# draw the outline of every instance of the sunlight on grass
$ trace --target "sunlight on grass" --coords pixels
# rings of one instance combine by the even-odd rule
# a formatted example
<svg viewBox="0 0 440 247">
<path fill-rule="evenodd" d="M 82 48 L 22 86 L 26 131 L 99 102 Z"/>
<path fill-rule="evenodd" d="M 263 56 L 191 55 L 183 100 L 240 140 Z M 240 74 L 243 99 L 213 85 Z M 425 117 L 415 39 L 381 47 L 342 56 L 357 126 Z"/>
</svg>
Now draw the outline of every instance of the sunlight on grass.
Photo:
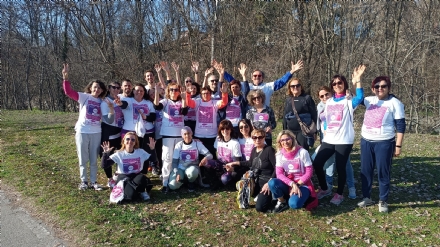
<svg viewBox="0 0 440 247">
<path fill-rule="evenodd" d="M 35 207 L 54 216 L 60 227 L 75 237 L 77 245 L 84 246 L 101 246 L 108 245 L 131 246 L 293 246 L 338 246 L 342 245 L 363 246 L 383 245 L 392 246 L 440 246 L 438 223 L 440 208 L 440 184 L 437 176 L 440 165 L 440 137 L 432 135 L 406 135 L 402 155 L 393 161 L 390 214 L 379 214 L 377 205 L 359 209 L 356 205 L 360 198 L 353 200 L 347 198 L 339 207 L 330 205 L 329 198 L 321 199 L 318 209 L 312 213 L 302 210 L 297 211 L 289 210 L 278 215 L 257 213 L 253 208 L 246 210 L 238 210 L 234 191 L 222 191 L 214 193 L 200 188 L 194 193 L 188 193 L 184 188 L 177 193 L 161 194 L 159 177 L 151 177 L 155 186 L 151 193 L 152 199 L 148 203 L 136 202 L 131 204 L 113 205 L 108 202 L 109 190 L 99 191 L 81 191 L 77 189 L 79 175 L 73 129 L 78 113 L 55 113 L 36 111 L 3 111 L 1 151 L 2 166 L 1 171 L 2 181 L 13 187 L 34 202 Z M 352 157 L 355 175 L 357 194 L 361 195 L 359 149 L 359 135 L 357 135 Z M 101 168 L 98 174 L 100 183 L 105 184 L 107 180 Z M 372 190 L 376 201 L 378 196 L 377 179 Z"/>
</svg>

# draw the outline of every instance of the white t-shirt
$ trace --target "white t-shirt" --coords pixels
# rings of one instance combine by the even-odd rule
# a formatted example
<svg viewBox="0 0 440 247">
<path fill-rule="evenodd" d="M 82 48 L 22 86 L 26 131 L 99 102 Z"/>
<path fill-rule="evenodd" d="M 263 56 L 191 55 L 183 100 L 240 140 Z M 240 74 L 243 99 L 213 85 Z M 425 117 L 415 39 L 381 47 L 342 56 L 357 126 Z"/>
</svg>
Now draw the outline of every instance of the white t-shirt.
<svg viewBox="0 0 440 247">
<path fill-rule="evenodd" d="M 224 163 L 228 163 L 234 161 L 234 157 L 238 158 L 242 158 L 242 155 L 239 142 L 235 139 L 232 139 L 227 142 L 223 142 L 218 138 L 216 138 L 214 145 L 214 146 L 217 150 L 217 159 L 222 162 Z"/>
<path fill-rule="evenodd" d="M 237 96 L 235 97 L 233 97 L 230 102 L 226 107 L 226 119 L 230 120 L 234 127 L 238 126 L 240 120 L 246 117 L 244 115 L 242 118 L 241 113 L 241 109 L 239 99 L 238 101 L 239 97 Z"/>
<path fill-rule="evenodd" d="M 167 99 L 163 99 L 159 101 L 163 106 L 163 113 L 162 124 L 160 134 L 163 136 L 174 136 L 181 137 L 181 130 L 184 125 L 184 117 L 181 113 L 182 103 L 180 100 L 175 102 L 171 100 Z"/>
<path fill-rule="evenodd" d="M 332 97 L 326 101 L 324 113 L 326 122 L 326 133 L 322 141 L 334 145 L 341 144 L 353 144 L 354 142 L 353 112 L 352 101 L 345 98 L 339 101 L 334 101 Z"/>
<path fill-rule="evenodd" d="M 243 160 L 249 160 L 250 158 L 251 153 L 254 146 L 254 143 L 251 137 L 247 138 L 239 138 L 238 141 L 240 145 L 240 150 L 242 154 Z"/>
<path fill-rule="evenodd" d="M 101 133 L 101 118 L 102 114 L 101 109 L 101 105 L 102 99 L 93 97 L 89 94 L 78 92 L 79 98 L 78 97 L 79 107 L 79 111 L 80 111 L 78 120 L 75 126 L 75 130 L 80 133 Z"/>
<path fill-rule="evenodd" d="M 111 155 L 110 158 L 117 164 L 117 168 L 116 173 L 121 174 L 126 174 L 139 173 L 142 171 L 144 162 L 150 157 L 150 154 L 148 153 L 144 150 L 140 148 L 139 149 L 135 149 L 133 153 L 129 153 L 124 150 L 122 151 L 118 151 Z"/>
<path fill-rule="evenodd" d="M 394 97 L 388 100 L 379 100 L 377 96 L 369 96 L 364 99 L 364 104 L 366 108 L 361 134 L 363 138 L 370 140 L 387 140 L 391 139 L 395 137 L 394 119 L 401 119 L 405 118 L 404 106 L 399 100 Z"/>
<path fill-rule="evenodd" d="M 124 121 L 123 113 L 121 108 L 115 103 L 113 101 L 111 98 L 107 97 L 108 100 L 113 103 L 114 109 L 114 120 L 112 123 L 108 123 L 103 120 L 106 124 L 117 127 L 122 128 Z M 109 114 L 110 110 L 110 109 L 105 101 L 102 101 L 101 104 L 102 115 L 105 116 Z"/>
<path fill-rule="evenodd" d="M 195 131 L 194 136 L 201 138 L 216 138 L 218 129 L 217 124 L 217 120 L 218 104 L 216 103 L 221 100 L 211 100 L 207 102 L 203 102 L 201 98 L 194 100 L 196 105 L 194 109 L 196 109 L 196 127 Z"/>
<path fill-rule="evenodd" d="M 203 144 L 203 143 L 197 140 L 193 140 L 189 145 L 186 144 L 182 141 L 178 142 L 175 146 L 175 148 L 173 154 L 173 159 L 179 159 L 179 167 L 177 168 L 184 170 L 188 167 L 192 165 L 198 165 L 198 158 L 199 154 L 205 155 L 210 152 L 209 151 Z"/>
<path fill-rule="evenodd" d="M 131 131 L 135 130 L 135 126 L 138 121 L 143 118 L 139 115 L 139 111 L 143 112 L 144 114 L 148 116 L 151 112 L 155 113 L 155 110 L 153 105 L 151 101 L 144 100 L 144 98 L 141 102 L 137 102 L 134 98 L 126 98 L 124 99 L 128 104 L 127 108 L 122 110 L 124 117 L 124 122 L 123 129 Z M 152 133 L 154 130 L 154 126 L 152 122 L 148 122 L 145 120 L 143 120 L 145 125 L 146 131 L 146 133 Z"/>
<path fill-rule="evenodd" d="M 305 174 L 305 167 L 313 166 L 308 151 L 302 148 L 301 148 L 292 159 L 287 159 L 281 152 L 277 152 L 276 157 L 276 167 L 282 167 L 284 171 L 285 176 L 292 180 L 293 181 L 297 181 L 301 176 Z"/>
</svg>

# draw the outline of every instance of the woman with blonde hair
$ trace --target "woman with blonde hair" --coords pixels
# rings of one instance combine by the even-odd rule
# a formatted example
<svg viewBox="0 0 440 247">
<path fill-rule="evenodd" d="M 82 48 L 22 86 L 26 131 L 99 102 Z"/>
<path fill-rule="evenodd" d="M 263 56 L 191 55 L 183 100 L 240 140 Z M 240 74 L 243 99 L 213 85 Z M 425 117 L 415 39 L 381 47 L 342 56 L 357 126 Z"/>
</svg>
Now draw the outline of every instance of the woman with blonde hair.
<svg viewBox="0 0 440 247">
<path fill-rule="evenodd" d="M 276 128 L 276 121 L 274 112 L 272 108 L 264 103 L 266 98 L 265 94 L 262 90 L 258 89 L 259 90 L 251 90 L 247 97 L 249 105 L 249 109 L 246 114 L 246 118 L 250 120 L 254 129 L 262 129 L 266 134 L 265 141 L 270 147 L 272 144 L 272 130 Z"/>
<path fill-rule="evenodd" d="M 276 178 L 271 179 L 269 182 L 269 188 L 273 195 L 278 201 L 273 212 L 278 213 L 290 208 L 297 209 L 304 207 L 308 210 L 310 210 L 318 205 L 318 201 L 316 195 L 311 179 L 313 172 L 313 166 L 308 151 L 297 144 L 295 135 L 290 130 L 283 130 L 278 135 L 276 142 L 277 142 L 276 164 Z"/>
</svg>

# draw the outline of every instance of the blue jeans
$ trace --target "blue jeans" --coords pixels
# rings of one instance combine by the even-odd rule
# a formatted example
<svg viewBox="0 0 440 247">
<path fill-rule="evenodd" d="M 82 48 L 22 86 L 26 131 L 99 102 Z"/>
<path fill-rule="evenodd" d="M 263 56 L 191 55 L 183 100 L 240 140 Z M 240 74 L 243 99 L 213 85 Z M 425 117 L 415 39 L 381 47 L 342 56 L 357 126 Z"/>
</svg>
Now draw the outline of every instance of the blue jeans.
<svg viewBox="0 0 440 247">
<path fill-rule="evenodd" d="M 290 187 L 280 180 L 281 179 L 274 178 L 268 182 L 269 188 L 271 192 L 274 199 L 280 198 L 282 197 L 286 198 L 289 197 Z M 293 209 L 299 209 L 303 207 L 305 202 L 306 202 L 310 195 L 310 192 L 307 186 L 300 186 L 301 196 L 302 197 L 298 197 L 298 195 L 292 195 L 288 200 L 289 207 Z"/>
<path fill-rule="evenodd" d="M 391 140 L 387 140 L 374 142 L 372 141 L 368 141 L 362 138 L 361 141 L 361 169 L 362 191 L 364 198 L 371 198 L 371 192 L 373 180 L 375 165 L 377 168 L 378 173 L 379 191 L 379 199 L 386 202 L 388 199 L 390 184 L 391 170 L 392 158 L 394 153 L 395 147 L 395 142 L 394 138 Z"/>
</svg>

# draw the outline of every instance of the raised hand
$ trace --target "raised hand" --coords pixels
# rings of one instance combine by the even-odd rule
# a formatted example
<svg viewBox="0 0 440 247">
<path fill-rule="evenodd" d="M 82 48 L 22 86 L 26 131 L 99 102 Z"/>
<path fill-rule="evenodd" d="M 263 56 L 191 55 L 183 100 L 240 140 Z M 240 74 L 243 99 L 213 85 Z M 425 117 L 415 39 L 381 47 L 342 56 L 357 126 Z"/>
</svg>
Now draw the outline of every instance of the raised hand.
<svg viewBox="0 0 440 247">
<path fill-rule="evenodd" d="M 221 90 L 222 93 L 228 93 L 228 89 L 229 85 L 228 83 L 222 83 Z"/>
<path fill-rule="evenodd" d="M 181 86 L 180 89 L 181 94 L 185 94 L 184 93 L 187 91 L 185 86 Z M 181 96 L 184 97 L 183 95 Z"/>
<path fill-rule="evenodd" d="M 198 73 L 199 66 L 199 62 L 195 61 L 193 61 L 192 64 L 191 68 L 194 73 Z"/>
<path fill-rule="evenodd" d="M 115 147 L 110 147 L 110 142 L 106 141 L 105 140 L 101 146 L 103 150 L 104 153 L 108 153 L 112 151 L 114 148 Z"/>
<path fill-rule="evenodd" d="M 243 62 L 242 64 L 241 62 L 240 67 L 237 68 L 239 72 L 242 76 L 246 76 L 245 75 L 247 68 L 247 67 Z"/>
<path fill-rule="evenodd" d="M 168 63 L 165 61 L 160 61 L 161 68 L 167 73 L 171 72 L 170 71 L 170 69 Z"/>
<path fill-rule="evenodd" d="M 63 66 L 62 74 L 63 78 L 63 80 L 67 80 L 68 78 L 68 74 L 70 70 L 69 65 L 66 63 L 64 63 Z"/>
<path fill-rule="evenodd" d="M 205 71 L 205 76 L 206 78 L 209 74 L 213 73 L 214 69 L 213 67 L 209 67 L 211 68 L 207 68 Z"/>
<path fill-rule="evenodd" d="M 157 73 L 159 73 L 162 69 L 162 68 L 160 64 L 155 64 L 154 67 Z"/>
<path fill-rule="evenodd" d="M 215 68 L 220 75 L 223 75 L 225 70 L 223 64 L 220 62 L 216 64 Z"/>
<path fill-rule="evenodd" d="M 303 61 L 301 60 L 299 60 L 295 65 L 292 60 L 291 65 L 291 72 L 292 74 L 302 69 L 303 69 Z"/>
<path fill-rule="evenodd" d="M 172 61 L 171 65 L 173 68 L 175 72 L 179 71 L 179 65 L 177 63 L 173 62 Z"/>
<path fill-rule="evenodd" d="M 154 150 L 155 148 L 156 141 L 155 140 L 153 137 L 149 137 L 149 141 L 148 145 L 150 148 L 150 150 Z"/>
<path fill-rule="evenodd" d="M 116 96 L 113 102 L 117 105 L 120 106 L 122 106 L 122 102 L 119 97 L 120 96 Z"/>
<path fill-rule="evenodd" d="M 356 82 L 360 82 L 360 79 L 366 68 L 366 66 L 365 65 L 362 65 L 358 66 L 358 67 L 354 69 L 352 76 L 352 80 L 353 84 L 358 83 Z"/>
<path fill-rule="evenodd" d="M 112 110 L 114 107 L 113 103 L 107 98 L 104 99 L 104 100 L 107 104 L 110 110 Z"/>
</svg>

